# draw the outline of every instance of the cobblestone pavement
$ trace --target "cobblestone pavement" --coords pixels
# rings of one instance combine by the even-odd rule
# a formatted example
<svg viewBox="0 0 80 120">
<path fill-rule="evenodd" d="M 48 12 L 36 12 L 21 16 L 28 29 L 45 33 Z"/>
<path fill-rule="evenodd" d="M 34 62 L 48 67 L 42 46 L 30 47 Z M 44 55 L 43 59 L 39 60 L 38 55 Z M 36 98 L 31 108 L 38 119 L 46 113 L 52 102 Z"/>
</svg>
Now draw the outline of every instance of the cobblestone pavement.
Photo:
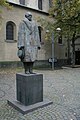
<svg viewBox="0 0 80 120">
<path fill-rule="evenodd" d="M 80 120 L 80 68 L 66 68 L 68 69 L 54 70 L 55 71 L 47 70 L 37 70 L 39 71 L 35 70 L 34 72 L 42 73 L 44 77 L 43 83 L 44 85 L 44 98 L 46 98 L 54 102 L 53 103 L 53 104 L 43 108 L 38 109 L 25 115 L 23 115 L 17 111 L 7 104 L 7 99 L 11 98 L 15 98 L 16 94 L 15 96 L 16 91 L 15 86 L 16 72 L 20 72 L 17 68 L 16 70 L 4 69 L 6 70 L 1 69 L 0 72 L 0 120 Z"/>
</svg>

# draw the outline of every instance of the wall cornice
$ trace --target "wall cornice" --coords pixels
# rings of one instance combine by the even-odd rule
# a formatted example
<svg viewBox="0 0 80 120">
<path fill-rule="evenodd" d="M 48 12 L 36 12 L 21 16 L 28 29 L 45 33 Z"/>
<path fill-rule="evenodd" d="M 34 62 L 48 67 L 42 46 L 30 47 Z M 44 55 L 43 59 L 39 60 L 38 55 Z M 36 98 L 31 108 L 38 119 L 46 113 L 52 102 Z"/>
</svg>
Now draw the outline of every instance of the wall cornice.
<svg viewBox="0 0 80 120">
<path fill-rule="evenodd" d="M 38 13 L 45 15 L 49 15 L 49 13 L 47 12 L 41 11 L 43 10 L 39 10 L 32 8 L 28 7 L 24 5 L 14 3 L 10 2 L 7 2 L 13 6 L 22 7 L 20 8 L 31 10 Z"/>
</svg>

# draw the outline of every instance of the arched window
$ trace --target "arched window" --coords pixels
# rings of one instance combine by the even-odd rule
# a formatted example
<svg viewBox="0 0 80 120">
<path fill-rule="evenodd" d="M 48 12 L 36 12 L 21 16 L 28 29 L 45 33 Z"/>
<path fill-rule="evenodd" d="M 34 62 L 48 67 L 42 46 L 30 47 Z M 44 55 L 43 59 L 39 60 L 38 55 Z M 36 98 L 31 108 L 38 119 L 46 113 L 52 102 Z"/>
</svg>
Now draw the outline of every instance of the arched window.
<svg viewBox="0 0 80 120">
<path fill-rule="evenodd" d="M 6 28 L 6 40 L 14 40 L 14 28 L 15 24 L 13 22 L 9 21 L 8 23 L 7 21 Z"/>
<path fill-rule="evenodd" d="M 20 4 L 25 5 L 25 0 L 19 0 Z"/>
<path fill-rule="evenodd" d="M 41 26 L 38 26 L 39 33 L 40 43 L 41 41 L 41 30 L 42 30 Z"/>
<path fill-rule="evenodd" d="M 53 2 L 52 4 L 52 0 L 49 0 L 49 6 L 51 9 Z"/>
<path fill-rule="evenodd" d="M 38 0 L 38 7 L 41 11 L 42 9 L 42 0 Z"/>
<path fill-rule="evenodd" d="M 61 44 L 62 44 L 62 36 L 61 34 L 58 38 L 58 43 Z"/>
</svg>

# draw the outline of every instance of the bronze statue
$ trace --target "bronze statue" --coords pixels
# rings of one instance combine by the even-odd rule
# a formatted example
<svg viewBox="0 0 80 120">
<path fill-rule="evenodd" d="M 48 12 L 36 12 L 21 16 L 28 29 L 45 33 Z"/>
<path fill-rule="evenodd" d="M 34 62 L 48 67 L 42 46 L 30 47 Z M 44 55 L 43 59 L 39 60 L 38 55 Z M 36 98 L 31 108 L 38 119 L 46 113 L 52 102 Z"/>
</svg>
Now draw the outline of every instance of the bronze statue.
<svg viewBox="0 0 80 120">
<path fill-rule="evenodd" d="M 38 27 L 36 22 L 32 20 L 32 14 L 29 12 L 28 11 L 25 15 L 25 19 L 23 20 L 22 21 L 19 26 L 18 37 L 18 57 L 20 58 L 24 65 L 25 73 L 28 74 L 32 74 L 33 72 L 33 64 L 35 61 L 36 59 L 37 61 L 38 48 L 39 50 L 41 46 L 40 43 L 39 34 Z"/>
</svg>

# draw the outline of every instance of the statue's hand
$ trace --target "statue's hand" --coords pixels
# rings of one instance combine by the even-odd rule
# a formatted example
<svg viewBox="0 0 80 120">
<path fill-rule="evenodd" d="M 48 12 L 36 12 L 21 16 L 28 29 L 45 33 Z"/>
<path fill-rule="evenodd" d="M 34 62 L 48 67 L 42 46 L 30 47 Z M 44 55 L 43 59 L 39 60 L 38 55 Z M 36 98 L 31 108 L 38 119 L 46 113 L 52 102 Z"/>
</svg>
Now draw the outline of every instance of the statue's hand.
<svg viewBox="0 0 80 120">
<path fill-rule="evenodd" d="M 40 47 L 37 48 L 40 50 Z"/>
</svg>

